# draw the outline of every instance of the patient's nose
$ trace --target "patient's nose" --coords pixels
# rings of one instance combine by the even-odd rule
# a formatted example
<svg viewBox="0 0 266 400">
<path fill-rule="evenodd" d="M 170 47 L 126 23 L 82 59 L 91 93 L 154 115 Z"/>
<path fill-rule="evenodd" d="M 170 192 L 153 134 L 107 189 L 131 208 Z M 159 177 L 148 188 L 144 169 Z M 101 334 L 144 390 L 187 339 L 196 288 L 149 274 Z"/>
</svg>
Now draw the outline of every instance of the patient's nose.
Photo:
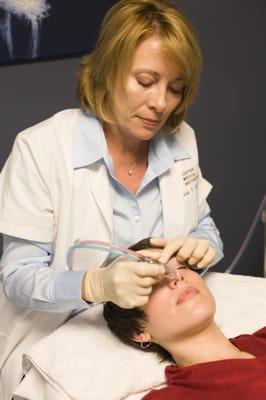
<svg viewBox="0 0 266 400">
<path fill-rule="evenodd" d="M 183 270 L 181 269 L 177 269 L 176 273 L 176 277 L 173 279 L 169 279 L 168 282 L 168 286 L 173 289 L 177 286 L 179 282 L 184 281 L 184 279 Z"/>
</svg>

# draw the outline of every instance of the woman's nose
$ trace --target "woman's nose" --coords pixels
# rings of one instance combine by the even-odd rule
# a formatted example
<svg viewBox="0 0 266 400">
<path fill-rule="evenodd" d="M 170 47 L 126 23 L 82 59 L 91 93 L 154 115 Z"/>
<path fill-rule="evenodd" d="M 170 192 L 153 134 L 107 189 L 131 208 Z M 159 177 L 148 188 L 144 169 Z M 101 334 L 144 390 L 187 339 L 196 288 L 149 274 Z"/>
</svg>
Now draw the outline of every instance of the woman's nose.
<svg viewBox="0 0 266 400">
<path fill-rule="evenodd" d="M 158 112 L 158 113 L 162 113 L 166 109 L 167 105 L 167 100 L 166 96 L 167 94 L 165 88 L 157 88 L 159 89 L 152 91 L 154 92 L 150 94 L 149 103 L 148 102 L 149 107 Z"/>
<path fill-rule="evenodd" d="M 179 282 L 184 281 L 184 279 L 183 270 L 181 269 L 177 269 L 176 272 L 176 277 L 172 279 L 169 279 L 168 282 L 168 286 L 173 289 L 177 286 Z"/>
</svg>

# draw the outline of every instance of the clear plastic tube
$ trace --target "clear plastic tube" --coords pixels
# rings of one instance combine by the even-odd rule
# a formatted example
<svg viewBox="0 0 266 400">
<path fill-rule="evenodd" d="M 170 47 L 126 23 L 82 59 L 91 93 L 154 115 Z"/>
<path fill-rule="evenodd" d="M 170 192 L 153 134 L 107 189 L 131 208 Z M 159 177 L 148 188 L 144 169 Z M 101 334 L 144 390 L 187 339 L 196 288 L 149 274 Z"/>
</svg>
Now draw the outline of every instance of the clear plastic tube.
<svg viewBox="0 0 266 400">
<path fill-rule="evenodd" d="M 102 251 L 109 253 L 114 253 L 119 256 L 123 256 L 129 259 L 139 261 L 151 263 L 156 264 L 163 265 L 165 272 L 165 277 L 169 279 L 176 279 L 180 273 L 180 268 L 189 268 L 197 271 L 197 269 L 190 266 L 184 263 L 179 263 L 178 266 L 173 267 L 161 262 L 156 260 L 149 256 L 146 256 L 142 254 L 124 247 L 116 245 L 112 243 L 102 241 L 88 240 L 76 240 L 73 245 L 69 249 L 67 255 L 67 264 L 69 269 L 73 270 L 73 260 L 74 254 L 77 249 L 83 249 L 85 248 Z M 205 274 L 206 271 L 207 273 L 208 267 L 201 272 L 201 275 Z"/>
</svg>

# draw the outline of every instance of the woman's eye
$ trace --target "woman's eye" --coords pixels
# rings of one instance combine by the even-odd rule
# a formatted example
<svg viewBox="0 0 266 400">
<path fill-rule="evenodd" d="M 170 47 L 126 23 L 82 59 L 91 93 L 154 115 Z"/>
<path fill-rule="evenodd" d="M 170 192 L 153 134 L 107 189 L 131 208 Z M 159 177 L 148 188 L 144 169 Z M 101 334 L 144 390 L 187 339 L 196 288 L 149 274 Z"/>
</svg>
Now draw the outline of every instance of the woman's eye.
<svg viewBox="0 0 266 400">
<path fill-rule="evenodd" d="M 187 268 L 192 271 L 200 275 L 202 271 L 202 270 L 194 266 L 195 267 L 190 266 L 192 267 L 188 266 Z"/>
<path fill-rule="evenodd" d="M 169 89 L 173 92 L 172 93 L 179 96 L 183 95 L 184 91 L 184 88 L 178 89 L 171 88 Z"/>
<path fill-rule="evenodd" d="M 186 266 L 181 266 L 177 268 L 178 270 L 183 269 L 188 269 L 188 267 Z"/>
<path fill-rule="evenodd" d="M 198 272 L 197 268 L 187 265 L 184 265 L 184 266 L 177 268 L 179 269 L 183 269 L 190 270 L 194 272 Z"/>
<path fill-rule="evenodd" d="M 138 81 L 139 84 L 144 87 L 148 87 L 152 85 L 152 82 L 150 82 Z"/>
</svg>

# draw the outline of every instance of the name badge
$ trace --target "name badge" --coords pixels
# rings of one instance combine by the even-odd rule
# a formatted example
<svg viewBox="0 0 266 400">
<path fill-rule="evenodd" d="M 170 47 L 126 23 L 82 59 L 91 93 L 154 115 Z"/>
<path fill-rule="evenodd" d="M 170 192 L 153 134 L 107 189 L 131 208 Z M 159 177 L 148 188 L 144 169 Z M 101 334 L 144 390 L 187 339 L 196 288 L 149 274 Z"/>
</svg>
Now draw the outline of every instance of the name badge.
<svg viewBox="0 0 266 400">
<path fill-rule="evenodd" d="M 192 193 L 197 190 L 198 184 L 198 174 L 194 167 L 191 167 L 187 169 L 182 173 L 182 176 L 184 184 L 184 194 L 183 192 L 184 197 Z"/>
</svg>

